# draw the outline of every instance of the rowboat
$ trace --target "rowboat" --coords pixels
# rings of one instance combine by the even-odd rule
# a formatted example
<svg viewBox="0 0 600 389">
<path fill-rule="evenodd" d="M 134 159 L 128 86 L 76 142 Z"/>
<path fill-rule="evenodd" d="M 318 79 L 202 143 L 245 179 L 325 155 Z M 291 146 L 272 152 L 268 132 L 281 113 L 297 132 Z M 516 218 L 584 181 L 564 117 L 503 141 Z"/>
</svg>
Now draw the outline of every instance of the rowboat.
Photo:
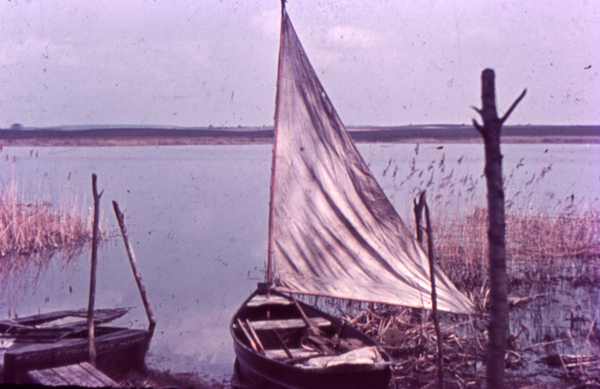
<svg viewBox="0 0 600 389">
<path fill-rule="evenodd" d="M 359 153 L 314 71 L 295 31 L 282 1 L 281 22 L 269 215 L 269 229 L 266 279 L 233 316 L 230 326 L 236 356 L 235 373 L 239 382 L 259 388 L 387 388 L 391 375 L 390 358 L 376 343 L 342 320 L 296 300 L 295 295 L 309 295 L 432 309 L 431 282 L 427 255 L 400 218 Z M 472 313 L 473 305 L 441 271 L 435 271 L 438 309 L 458 313 Z"/>
<path fill-rule="evenodd" d="M 87 310 L 68 310 L 52 312 L 8 320 L 0 320 L 0 338 L 7 347 L 3 360 L 3 383 L 14 383 L 19 384 L 28 382 L 27 372 L 37 370 L 80 363 L 89 360 L 87 317 Z M 128 313 L 128 309 L 124 308 L 94 310 L 95 326 L 96 368 L 113 377 L 132 368 L 141 367 L 152 336 L 152 330 L 132 329 L 104 325 Z"/>
<path fill-rule="evenodd" d="M 295 301 L 289 296 L 262 287 L 256 290 L 244 303 L 235 316 L 231 327 L 237 359 L 235 369 L 237 380 L 257 388 L 386 388 L 391 377 L 390 358 L 386 353 L 379 349 L 374 341 L 341 319 L 320 311 L 301 302 Z M 311 334 L 311 327 L 316 329 Z"/>
</svg>

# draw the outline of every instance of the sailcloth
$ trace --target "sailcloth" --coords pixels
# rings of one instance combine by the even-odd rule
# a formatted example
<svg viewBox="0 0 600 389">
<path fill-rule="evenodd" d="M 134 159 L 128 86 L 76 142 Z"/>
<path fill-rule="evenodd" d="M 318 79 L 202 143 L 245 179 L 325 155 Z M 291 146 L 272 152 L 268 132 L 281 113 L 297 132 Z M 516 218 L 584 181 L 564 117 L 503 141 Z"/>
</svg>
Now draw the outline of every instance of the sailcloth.
<svg viewBox="0 0 600 389">
<path fill-rule="evenodd" d="M 284 8 L 282 12 L 282 20 L 277 89 L 269 235 L 269 271 L 276 290 L 406 306 L 432 308 L 428 259 L 385 195 L 360 155 L 325 92 L 302 47 Z M 472 303 L 459 292 L 444 274 L 438 271 L 436 282 L 439 309 L 459 313 L 469 313 L 473 311 Z"/>
</svg>

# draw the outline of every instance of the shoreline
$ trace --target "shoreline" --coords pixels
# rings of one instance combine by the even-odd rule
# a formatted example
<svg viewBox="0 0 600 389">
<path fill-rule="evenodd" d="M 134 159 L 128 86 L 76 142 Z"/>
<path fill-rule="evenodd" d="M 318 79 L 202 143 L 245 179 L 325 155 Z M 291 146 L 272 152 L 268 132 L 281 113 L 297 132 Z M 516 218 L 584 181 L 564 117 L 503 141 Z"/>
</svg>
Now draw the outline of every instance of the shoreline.
<svg viewBox="0 0 600 389">
<path fill-rule="evenodd" d="M 190 128 L 174 129 L 154 127 L 147 128 L 139 127 L 92 127 L 84 129 L 67 129 L 58 127 L 41 129 L 8 129 L 0 130 L 0 146 L 21 146 L 54 147 L 58 146 L 81 147 L 194 145 L 236 145 L 273 144 L 273 128 L 226 128 L 222 129 L 206 128 Z M 357 127 L 347 129 L 355 143 L 459 143 L 483 143 L 481 136 L 471 125 L 430 125 L 424 126 L 381 127 Z M 504 126 L 502 140 L 503 144 L 555 144 L 559 143 L 578 144 L 600 144 L 600 126 Z"/>
</svg>

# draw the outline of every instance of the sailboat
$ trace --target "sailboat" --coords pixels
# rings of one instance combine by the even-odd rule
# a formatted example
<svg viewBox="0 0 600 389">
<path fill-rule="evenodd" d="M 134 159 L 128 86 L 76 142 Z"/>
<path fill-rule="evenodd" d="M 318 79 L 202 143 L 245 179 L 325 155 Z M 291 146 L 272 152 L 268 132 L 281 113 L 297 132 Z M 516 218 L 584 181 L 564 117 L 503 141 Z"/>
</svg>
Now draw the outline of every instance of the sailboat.
<svg viewBox="0 0 600 389">
<path fill-rule="evenodd" d="M 372 340 L 341 319 L 296 300 L 294 295 L 310 295 L 431 309 L 431 285 L 427 255 L 398 215 L 361 156 L 336 112 L 308 59 L 282 2 L 281 23 L 270 200 L 267 277 L 234 314 L 230 326 L 236 356 L 235 371 L 239 380 L 260 388 L 387 388 L 391 375 L 391 358 Z M 474 309 L 472 304 L 441 271 L 435 271 L 439 310 L 470 314 Z"/>
</svg>

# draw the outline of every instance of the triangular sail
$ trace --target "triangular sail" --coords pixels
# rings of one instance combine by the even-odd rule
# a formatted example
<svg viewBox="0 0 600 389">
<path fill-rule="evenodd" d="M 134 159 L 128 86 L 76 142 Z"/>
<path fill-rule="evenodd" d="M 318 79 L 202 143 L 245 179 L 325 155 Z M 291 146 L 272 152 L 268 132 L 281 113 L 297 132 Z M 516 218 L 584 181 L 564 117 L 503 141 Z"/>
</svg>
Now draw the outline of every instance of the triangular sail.
<svg viewBox="0 0 600 389">
<path fill-rule="evenodd" d="M 276 105 L 275 136 L 269 233 L 269 274 L 278 291 L 318 295 L 407 306 L 431 308 L 430 281 L 427 256 L 402 221 L 376 181 L 349 136 L 311 66 L 284 8 L 282 19 Z M 440 271 L 436 279 L 439 309 L 452 312 L 471 313 L 474 307 Z"/>
</svg>

